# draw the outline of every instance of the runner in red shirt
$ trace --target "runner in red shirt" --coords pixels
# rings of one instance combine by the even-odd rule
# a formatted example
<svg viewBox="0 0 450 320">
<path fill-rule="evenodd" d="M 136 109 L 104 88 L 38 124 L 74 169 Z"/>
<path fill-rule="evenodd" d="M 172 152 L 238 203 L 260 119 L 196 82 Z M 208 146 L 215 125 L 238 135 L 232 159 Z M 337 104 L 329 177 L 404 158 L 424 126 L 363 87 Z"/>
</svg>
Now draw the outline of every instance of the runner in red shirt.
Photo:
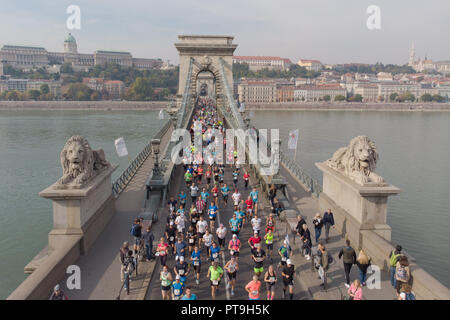
<svg viewBox="0 0 450 320">
<path fill-rule="evenodd" d="M 246 211 L 246 221 L 250 221 L 252 216 L 253 206 L 253 202 L 251 198 L 251 196 L 249 196 L 247 200 L 245 202 L 247 206 Z"/>
<path fill-rule="evenodd" d="M 262 240 L 260 236 L 255 232 L 253 236 L 249 238 L 248 243 L 252 250 L 255 249 L 255 245 L 261 243 Z"/>
<path fill-rule="evenodd" d="M 247 171 L 246 170 L 243 176 L 245 185 L 245 189 L 247 189 L 248 188 L 249 180 L 250 175 L 249 175 Z"/>
</svg>

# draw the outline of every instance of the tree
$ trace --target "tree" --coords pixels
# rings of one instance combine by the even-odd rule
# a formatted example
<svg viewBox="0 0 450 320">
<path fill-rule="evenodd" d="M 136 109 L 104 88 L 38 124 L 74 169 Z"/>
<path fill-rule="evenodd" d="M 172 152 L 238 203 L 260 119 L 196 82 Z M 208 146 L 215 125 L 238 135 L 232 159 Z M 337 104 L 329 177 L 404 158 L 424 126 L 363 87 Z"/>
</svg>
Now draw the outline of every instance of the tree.
<svg viewBox="0 0 450 320">
<path fill-rule="evenodd" d="M 348 101 L 353 102 L 362 102 L 363 98 L 362 95 L 358 94 L 357 94 L 353 96 L 351 96 L 348 100 Z"/>
<path fill-rule="evenodd" d="M 42 84 L 40 87 L 40 93 L 44 94 L 48 94 L 50 90 L 49 91 L 49 87 L 48 84 Z"/>
<path fill-rule="evenodd" d="M 133 83 L 130 87 L 128 91 L 127 100 L 134 100 L 141 101 L 148 100 L 152 97 L 153 91 L 152 87 L 151 87 L 149 79 L 140 77 L 138 77 Z"/>
<path fill-rule="evenodd" d="M 10 101 L 15 101 L 19 100 L 19 96 L 17 91 L 15 90 L 11 90 L 13 91 L 8 91 L 5 96 L 6 99 Z"/>
<path fill-rule="evenodd" d="M 400 102 L 404 102 L 409 101 L 414 102 L 415 100 L 415 96 L 411 93 L 408 90 L 397 97 L 397 100 Z"/>
<path fill-rule="evenodd" d="M 27 93 L 27 98 L 32 100 L 36 100 L 40 97 L 41 93 L 39 90 L 28 90 Z"/>
<path fill-rule="evenodd" d="M 325 95 L 323 98 L 324 101 L 329 102 L 331 99 L 330 95 Z"/>
<path fill-rule="evenodd" d="M 398 93 L 392 93 L 391 95 L 390 93 L 389 99 L 391 102 L 396 101 L 397 97 L 398 97 Z"/>
<path fill-rule="evenodd" d="M 70 85 L 68 90 L 66 94 L 67 99 L 71 100 L 80 101 L 87 101 L 89 100 L 93 90 L 88 87 L 84 84 L 80 83 L 74 83 Z"/>
<path fill-rule="evenodd" d="M 90 96 L 90 100 L 92 101 L 96 101 L 101 100 L 101 96 L 102 97 L 100 93 L 97 91 L 93 91 L 91 95 Z"/>
<path fill-rule="evenodd" d="M 336 95 L 335 97 L 335 101 L 340 101 L 338 102 L 343 101 L 347 100 L 346 99 L 345 96 L 341 95 Z"/>
<path fill-rule="evenodd" d="M 428 102 L 432 101 L 432 97 L 431 94 L 425 93 L 427 94 L 423 94 L 420 98 L 423 102 Z"/>
<path fill-rule="evenodd" d="M 432 96 L 432 100 L 436 102 L 441 102 L 445 101 L 445 98 L 444 97 L 439 95 L 440 94 L 436 94 Z"/>
</svg>

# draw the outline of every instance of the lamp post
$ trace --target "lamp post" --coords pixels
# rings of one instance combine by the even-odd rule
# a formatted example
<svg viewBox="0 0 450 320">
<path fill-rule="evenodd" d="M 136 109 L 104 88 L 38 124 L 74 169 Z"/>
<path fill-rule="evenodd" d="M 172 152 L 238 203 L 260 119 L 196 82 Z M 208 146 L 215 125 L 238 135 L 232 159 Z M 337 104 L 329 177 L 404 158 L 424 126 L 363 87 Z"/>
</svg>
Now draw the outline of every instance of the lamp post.
<svg viewBox="0 0 450 320">
<path fill-rule="evenodd" d="M 152 139 L 151 144 L 152 152 L 154 159 L 153 175 L 152 179 L 155 180 L 156 180 L 160 179 L 161 175 L 161 171 L 159 165 L 160 142 L 160 139 Z"/>
</svg>

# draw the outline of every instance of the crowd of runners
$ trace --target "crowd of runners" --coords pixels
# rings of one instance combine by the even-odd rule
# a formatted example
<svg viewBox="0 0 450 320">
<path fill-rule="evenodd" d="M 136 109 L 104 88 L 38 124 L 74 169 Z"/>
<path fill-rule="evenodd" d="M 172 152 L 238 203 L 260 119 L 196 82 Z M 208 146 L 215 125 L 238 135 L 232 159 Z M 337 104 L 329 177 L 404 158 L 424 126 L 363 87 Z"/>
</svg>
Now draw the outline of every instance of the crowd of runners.
<svg viewBox="0 0 450 320">
<path fill-rule="evenodd" d="M 259 300 L 265 289 L 266 298 L 272 301 L 275 297 L 275 286 L 283 286 L 282 298 L 293 299 L 294 289 L 295 267 L 290 258 L 292 249 L 286 240 L 274 251 L 274 236 L 276 228 L 276 218 L 284 209 L 282 203 L 276 199 L 276 187 L 272 184 L 267 194 L 271 204 L 272 211 L 264 220 L 258 209 L 260 201 L 258 190 L 250 185 L 250 174 L 237 161 L 238 155 L 232 144 L 223 139 L 223 143 L 216 137 L 225 137 L 224 124 L 217 112 L 214 102 L 209 97 L 200 97 L 194 111 L 192 124 L 190 131 L 192 144 L 183 150 L 183 174 L 184 182 L 177 196 L 171 196 L 167 205 L 164 237 L 156 240 L 150 228 L 143 232 L 142 220 L 136 218 L 130 231 L 136 240 L 132 247 L 126 241 L 120 251 L 121 266 L 121 280 L 129 291 L 129 276 L 136 267 L 139 251 L 149 260 L 159 259 L 161 267 L 159 278 L 161 286 L 161 296 L 163 300 L 195 300 L 198 296 L 193 292 L 202 282 L 207 281 L 211 289 L 211 298 L 216 300 L 217 292 L 224 282 L 231 295 L 235 295 L 237 274 L 240 270 L 239 260 L 240 253 L 244 246 L 249 246 L 253 269 L 251 278 L 238 283 L 248 294 L 249 300 Z M 301 240 L 301 253 L 308 261 L 314 256 L 314 263 L 322 280 L 322 286 L 326 288 L 328 267 L 334 261 L 327 251 L 324 243 L 319 240 L 322 228 L 325 227 L 325 242 L 328 242 L 330 229 L 334 224 L 333 214 L 329 209 L 323 216 L 316 214 L 313 221 L 317 250 L 313 253 L 313 245 L 312 236 L 304 218 L 298 215 L 297 234 Z M 338 255 L 343 258 L 349 300 L 362 300 L 362 288 L 365 284 L 367 270 L 371 260 L 361 251 L 358 257 L 348 242 Z M 395 273 L 403 261 L 398 251 L 391 253 L 391 275 Z M 352 264 L 357 264 L 360 270 L 360 278 L 350 283 L 349 275 Z M 408 287 L 394 283 L 399 277 L 392 276 L 391 282 L 396 288 L 400 298 L 406 295 L 400 295 L 400 290 L 411 292 Z M 233 208 L 232 218 L 226 221 L 221 212 Z M 225 181 L 225 174 L 233 179 L 229 186 Z M 241 231 L 245 229 L 251 230 L 245 239 Z M 153 243 L 156 242 L 156 253 L 152 253 Z M 217 151 L 219 146 L 224 152 L 224 157 Z M 200 138 L 202 148 L 198 149 L 198 142 Z M 248 197 L 244 197 L 241 193 L 248 193 Z M 274 265 L 274 257 L 279 262 Z"/>
</svg>

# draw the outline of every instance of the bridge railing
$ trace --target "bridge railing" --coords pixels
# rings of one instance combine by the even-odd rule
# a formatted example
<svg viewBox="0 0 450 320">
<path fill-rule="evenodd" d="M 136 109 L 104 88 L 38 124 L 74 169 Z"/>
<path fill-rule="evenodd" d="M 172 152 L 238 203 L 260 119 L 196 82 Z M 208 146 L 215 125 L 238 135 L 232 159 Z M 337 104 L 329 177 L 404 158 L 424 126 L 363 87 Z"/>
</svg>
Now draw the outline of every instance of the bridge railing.
<svg viewBox="0 0 450 320">
<path fill-rule="evenodd" d="M 224 93 L 224 102 L 226 101 L 225 105 L 228 105 L 230 110 L 224 110 L 223 115 L 228 122 L 236 128 L 246 129 L 246 126 L 238 109 L 233 97 L 226 76 L 225 78 L 224 61 L 221 57 L 220 62 L 220 70 L 223 81 Z M 318 197 L 322 191 L 322 186 L 314 179 L 307 174 L 303 168 L 280 150 L 280 162 L 295 176 L 299 179 L 302 183 L 314 196 Z M 265 141 L 267 145 L 267 150 L 271 150 L 271 145 L 269 141 Z M 265 137 L 260 136 L 261 143 L 264 143 L 264 138 Z M 256 141 L 252 140 L 254 144 Z M 231 110 L 231 116 L 229 116 Z M 253 137 L 249 137 L 251 140 Z"/>
<path fill-rule="evenodd" d="M 146 160 L 152 152 L 151 145 L 151 140 L 123 172 L 112 184 L 112 188 L 115 198 L 124 190 L 135 175 L 138 170 Z M 157 134 L 152 139 L 161 139 L 167 131 L 171 125 L 171 121 L 167 120 L 165 124 Z"/>
<path fill-rule="evenodd" d="M 190 96 L 190 90 L 192 73 L 193 65 L 193 58 L 190 59 L 190 60 L 187 77 L 185 85 L 184 91 L 180 108 L 178 115 L 177 122 L 177 128 L 182 128 L 184 123 L 188 120 L 186 119 L 188 114 L 187 110 L 189 102 Z"/>
</svg>

